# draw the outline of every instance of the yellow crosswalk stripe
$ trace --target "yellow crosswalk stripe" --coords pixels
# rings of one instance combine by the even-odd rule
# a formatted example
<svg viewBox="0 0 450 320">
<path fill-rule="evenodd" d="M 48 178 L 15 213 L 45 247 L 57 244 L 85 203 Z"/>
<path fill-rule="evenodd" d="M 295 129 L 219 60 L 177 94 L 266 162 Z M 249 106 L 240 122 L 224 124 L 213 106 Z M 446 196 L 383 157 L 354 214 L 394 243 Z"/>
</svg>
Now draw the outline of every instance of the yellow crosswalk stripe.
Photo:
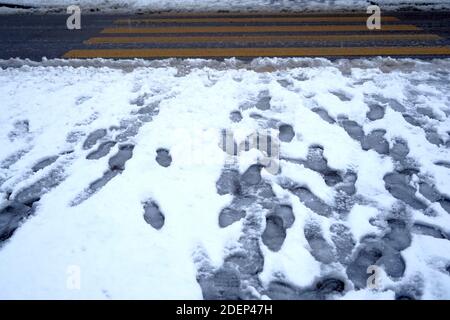
<svg viewBox="0 0 450 320">
<path fill-rule="evenodd" d="M 303 23 L 310 22 L 365 22 L 369 16 L 335 16 L 333 17 L 238 17 L 196 18 L 160 18 L 138 19 L 119 19 L 114 22 L 117 24 L 144 24 L 167 23 L 250 23 L 259 22 L 263 23 L 286 22 L 286 23 L 295 22 Z M 387 16 L 382 18 L 382 22 L 396 22 L 400 20 L 395 17 Z"/>
<path fill-rule="evenodd" d="M 202 58 L 246 57 L 299 57 L 322 56 L 389 56 L 410 55 L 414 56 L 421 55 L 450 55 L 450 47 L 446 46 L 437 46 L 433 47 L 312 47 L 290 48 L 193 48 L 147 49 L 103 49 L 81 50 L 71 50 L 64 55 L 65 58 L 95 58 L 99 57 L 108 58 L 187 58 L 193 57 Z"/>
<path fill-rule="evenodd" d="M 191 33 L 241 33 L 250 32 L 254 33 L 269 32 L 327 32 L 350 31 L 368 31 L 368 30 L 365 24 L 363 25 L 311 25 L 289 26 L 206 26 L 184 27 L 177 26 L 175 27 L 166 27 L 162 28 L 158 27 L 152 28 L 132 28 L 128 27 L 110 28 L 106 28 L 100 32 L 106 34 L 157 34 L 178 33 L 182 34 Z M 413 25 L 382 25 L 381 30 L 372 30 L 375 31 L 417 31 L 421 29 Z"/>
<path fill-rule="evenodd" d="M 258 36 L 250 35 L 228 36 L 199 36 L 177 37 L 138 37 L 94 37 L 85 41 L 85 44 L 112 44 L 147 43 L 221 43 L 225 42 L 248 43 L 288 42 L 339 42 L 362 41 L 403 41 L 407 40 L 426 41 L 433 41 L 442 39 L 440 36 L 432 34 L 370 34 L 358 35 L 352 34 L 350 35 L 346 34 L 344 35 L 279 35 L 275 36 L 271 35 L 262 35 Z"/>
</svg>

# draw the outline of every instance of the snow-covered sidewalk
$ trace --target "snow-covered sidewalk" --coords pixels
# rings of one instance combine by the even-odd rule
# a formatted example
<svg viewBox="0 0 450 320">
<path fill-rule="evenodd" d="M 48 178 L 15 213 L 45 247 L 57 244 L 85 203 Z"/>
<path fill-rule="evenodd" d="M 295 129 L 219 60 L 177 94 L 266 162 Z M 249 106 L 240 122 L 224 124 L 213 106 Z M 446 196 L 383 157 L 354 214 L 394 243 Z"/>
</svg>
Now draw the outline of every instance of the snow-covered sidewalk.
<svg viewBox="0 0 450 320">
<path fill-rule="evenodd" d="M 226 298 L 261 299 L 387 298 L 450 299 L 450 60 L 419 61 L 386 59 L 329 61 L 322 59 L 261 59 L 248 63 L 231 60 L 222 62 L 202 61 L 45 61 L 41 63 L 15 61 L 20 67 L 0 69 L 0 239 L 0 299 L 94 298 L 105 299 L 132 298 L 177 299 Z M 270 136 L 276 153 L 268 154 L 258 145 L 246 144 L 246 138 Z M 278 168 L 275 172 L 259 164 L 269 157 Z M 231 150 L 223 145 L 231 139 Z"/>
</svg>

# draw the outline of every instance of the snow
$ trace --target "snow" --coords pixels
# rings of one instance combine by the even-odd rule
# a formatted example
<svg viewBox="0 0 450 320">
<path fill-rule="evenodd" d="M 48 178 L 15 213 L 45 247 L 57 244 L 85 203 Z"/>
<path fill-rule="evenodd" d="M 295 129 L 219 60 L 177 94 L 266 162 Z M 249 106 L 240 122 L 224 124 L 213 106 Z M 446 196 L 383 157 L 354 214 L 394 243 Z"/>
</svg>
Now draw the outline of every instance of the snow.
<svg viewBox="0 0 450 320">
<path fill-rule="evenodd" d="M 448 276 L 442 271 L 445 269 L 447 261 L 440 256 L 439 252 L 447 251 L 450 250 L 449 240 L 437 239 L 430 237 L 417 235 L 414 236 L 412 246 L 405 250 L 405 258 L 412 263 L 407 267 L 405 276 L 413 280 L 415 276 L 421 276 L 429 280 L 423 283 L 425 293 L 423 299 L 431 300 L 440 297 L 448 299 L 450 292 L 447 284 L 448 280 Z"/>
<path fill-rule="evenodd" d="M 10 0 L 6 3 L 34 6 L 45 9 L 65 8 L 70 5 L 78 5 L 84 8 L 98 8 L 102 10 L 155 10 L 159 11 L 176 10 L 208 11 L 227 10 L 235 11 L 246 10 L 262 11 L 279 10 L 312 11 L 323 10 L 364 10 L 373 3 L 367 0 L 330 0 L 328 1 L 316 0 L 225 0 L 152 0 L 45 0 Z M 404 7 L 414 7 L 422 9 L 441 9 L 450 7 L 450 0 L 444 0 L 422 1 L 412 0 L 380 0 L 376 2 L 381 8 L 393 10 Z"/>
<path fill-rule="evenodd" d="M 21 14 L 29 12 L 27 9 L 16 8 L 0 7 L 0 14 L 4 15 L 11 14 Z"/>
<path fill-rule="evenodd" d="M 205 291 L 197 280 L 229 265 L 228 256 L 237 250 L 253 250 L 250 239 L 256 239 L 264 260 L 263 268 L 255 276 L 242 272 L 242 280 L 255 297 L 266 299 L 276 293 L 263 291 L 274 281 L 282 281 L 298 289 L 314 287 L 318 280 L 330 278 L 344 279 L 346 290 L 334 297 L 345 299 L 391 299 L 406 292 L 424 299 L 450 299 L 450 278 L 446 270 L 450 263 L 450 239 L 412 233 L 411 245 L 398 252 L 405 261 L 406 268 L 401 278 L 391 277 L 388 271 L 382 273 L 384 286 L 376 290 L 354 287 L 346 272 L 346 264 L 340 260 L 332 226 L 342 225 L 348 228 L 356 244 L 346 256 L 351 261 L 370 235 L 381 241 L 388 231 L 388 219 L 403 219 L 408 229 L 416 223 L 426 223 L 450 235 L 450 217 L 443 204 L 426 199 L 418 190 L 419 183 L 430 182 L 445 199 L 450 193 L 450 169 L 435 162 L 450 160 L 449 85 L 450 59 L 424 61 L 407 59 L 374 58 L 366 60 L 284 59 L 258 59 L 248 62 L 233 59 L 222 61 L 190 60 L 130 61 L 94 60 L 83 61 L 47 60 L 36 62 L 14 59 L 0 62 L 0 212 L 10 199 L 15 199 L 50 175 L 56 176 L 56 183 L 46 185 L 33 205 L 35 212 L 23 221 L 12 237 L 0 244 L 0 299 L 202 299 Z M 270 186 L 274 194 L 270 201 L 291 205 L 295 219 L 292 226 L 285 228 L 285 238 L 279 251 L 270 250 L 260 238 L 266 226 L 265 217 L 271 212 L 260 197 L 249 205 L 246 217 L 222 229 L 218 223 L 219 212 L 239 196 L 230 194 L 219 195 L 215 188 L 223 168 L 235 168 L 241 175 L 262 155 L 259 150 L 244 151 L 238 156 L 227 155 L 220 147 L 222 129 L 232 130 L 238 143 L 253 131 L 268 130 L 276 138 L 279 124 L 292 124 L 295 135 L 292 141 L 280 143 L 280 172 L 275 175 L 262 168 L 262 181 Z M 408 184 L 415 189 L 415 196 L 424 202 L 426 209 L 410 207 L 407 199 L 399 199 L 385 187 L 384 175 L 394 172 L 401 174 L 409 166 L 417 168 Z M 362 142 L 351 137 L 341 123 L 344 118 L 358 122 L 366 136 L 375 129 L 383 129 L 390 148 L 387 154 L 362 149 Z M 125 143 L 134 145 L 132 156 L 121 170 L 99 190 L 89 190 L 90 184 L 108 172 L 108 161 Z M 312 224 L 320 226 L 320 238 L 333 249 L 335 259 L 328 264 L 316 259 L 314 243 L 305 235 L 305 228 Z M 145 222 L 143 202 L 154 200 L 164 217 L 164 226 L 158 230 Z M 312 146 L 321 146 L 327 167 L 323 170 L 312 168 L 307 160 Z M 107 156 L 93 161 L 85 157 L 105 141 L 117 141 Z M 397 138 L 405 140 L 409 148 L 407 157 L 396 161 L 391 150 Z M 106 129 L 106 134 L 89 151 L 82 148 L 86 137 L 97 129 Z M 365 115 L 374 100 L 385 108 L 384 118 L 371 121 Z M 156 150 L 166 148 L 172 157 L 170 166 L 164 167 L 155 162 Z M 315 196 L 312 205 L 295 193 L 292 185 L 305 188 Z M 270 110 L 256 108 L 261 91 L 270 94 Z M 332 185 L 323 179 L 330 170 L 335 170 L 345 181 Z M 56 162 L 36 172 L 31 169 L 43 159 L 58 155 Z M 431 118 L 417 113 L 417 107 L 431 106 L 437 117 Z M 425 136 L 430 131 L 436 132 L 443 141 L 440 145 L 432 144 Z M 326 110 L 335 123 L 322 120 L 315 108 Z M 423 123 L 415 127 L 404 119 L 404 115 L 412 115 Z M 81 287 L 72 289 L 69 283 L 79 271 Z M 240 122 L 230 121 L 230 113 L 238 109 L 243 116 Z M 330 214 L 317 211 L 317 201 L 331 209 Z M 346 195 L 341 187 L 353 184 L 356 192 Z M 357 175 L 356 181 L 345 180 L 351 171 Z M 404 106 L 405 111 L 397 111 L 393 100 Z M 258 184 L 244 192 L 250 192 L 264 185 Z"/>
<path fill-rule="evenodd" d="M 353 207 L 348 216 L 347 220 L 351 230 L 352 230 L 356 240 L 360 241 L 363 236 L 370 234 L 378 233 L 378 228 L 370 223 L 370 219 L 375 218 L 379 215 L 378 211 L 375 207 L 365 206 L 357 204 Z"/>
</svg>

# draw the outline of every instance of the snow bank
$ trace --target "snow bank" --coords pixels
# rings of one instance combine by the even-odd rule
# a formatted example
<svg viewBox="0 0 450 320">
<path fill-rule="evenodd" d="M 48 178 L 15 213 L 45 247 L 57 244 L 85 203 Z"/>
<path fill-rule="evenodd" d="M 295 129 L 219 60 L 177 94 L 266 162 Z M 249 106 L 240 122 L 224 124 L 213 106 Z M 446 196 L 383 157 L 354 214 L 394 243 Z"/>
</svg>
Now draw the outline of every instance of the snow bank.
<svg viewBox="0 0 450 320">
<path fill-rule="evenodd" d="M 173 10 L 209 11 L 226 10 L 236 11 L 245 10 L 263 11 L 287 9 L 288 10 L 303 11 L 326 10 L 363 10 L 373 3 L 373 1 L 363 0 L 330 0 L 326 1 L 318 0 L 235 0 L 228 0 L 224 1 L 218 0 L 135 0 L 128 1 L 122 0 L 44 0 L 40 1 L 26 0 L 10 0 L 6 3 L 52 8 L 61 7 L 66 7 L 70 5 L 77 4 L 85 8 L 98 8 L 104 10 L 156 10 L 160 11 Z M 401 7 L 413 7 L 425 9 L 433 9 L 450 8 L 450 0 L 444 0 L 426 1 L 406 0 L 402 1 L 398 0 L 380 0 L 375 3 L 383 8 L 394 9 Z"/>
</svg>

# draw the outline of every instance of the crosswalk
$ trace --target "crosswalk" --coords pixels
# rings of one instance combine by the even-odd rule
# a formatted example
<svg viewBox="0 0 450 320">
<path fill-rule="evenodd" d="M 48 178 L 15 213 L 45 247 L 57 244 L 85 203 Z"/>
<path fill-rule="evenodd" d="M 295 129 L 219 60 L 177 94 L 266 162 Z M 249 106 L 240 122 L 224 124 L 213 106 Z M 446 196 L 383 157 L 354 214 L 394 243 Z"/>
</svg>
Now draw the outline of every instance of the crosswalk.
<svg viewBox="0 0 450 320">
<path fill-rule="evenodd" d="M 63 58 L 144 58 L 148 59 L 167 58 L 219 58 L 236 57 L 241 58 L 264 57 L 347 57 L 370 56 L 450 56 L 450 48 L 443 37 L 426 31 L 419 26 L 407 22 L 403 23 L 399 18 L 392 16 L 383 16 L 381 29 L 369 30 L 366 25 L 367 14 L 318 14 L 272 13 L 267 14 L 194 14 L 152 15 L 113 20 L 112 25 L 101 30 L 99 34 L 84 41 L 83 46 L 65 53 Z"/>
</svg>

